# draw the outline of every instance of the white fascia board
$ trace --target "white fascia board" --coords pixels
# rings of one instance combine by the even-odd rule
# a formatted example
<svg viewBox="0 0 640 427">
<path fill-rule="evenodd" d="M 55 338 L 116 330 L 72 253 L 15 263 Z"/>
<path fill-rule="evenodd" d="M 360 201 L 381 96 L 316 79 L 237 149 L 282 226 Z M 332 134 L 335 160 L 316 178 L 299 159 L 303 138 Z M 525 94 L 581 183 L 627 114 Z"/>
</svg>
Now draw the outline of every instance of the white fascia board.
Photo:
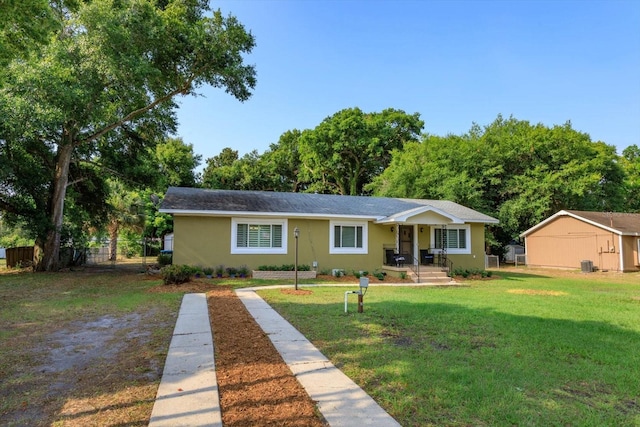
<svg viewBox="0 0 640 427">
<path fill-rule="evenodd" d="M 500 222 L 499 220 L 495 219 L 488 220 L 472 219 L 468 219 L 463 221 L 465 222 L 463 223 L 473 223 L 492 224 L 499 224 Z"/>
<path fill-rule="evenodd" d="M 457 224 L 463 224 L 466 222 L 450 214 L 440 209 L 435 208 L 431 206 L 422 206 L 394 214 L 376 221 L 376 223 L 380 224 L 393 223 L 401 223 L 405 222 L 410 218 L 414 216 L 419 215 L 426 212 L 433 212 L 438 214 L 444 217 L 449 219 L 452 223 Z"/>
<path fill-rule="evenodd" d="M 162 213 L 172 214 L 178 216 L 204 216 L 227 217 L 235 217 L 239 216 L 246 217 L 276 217 L 280 218 L 284 217 L 289 218 L 302 218 L 325 219 L 350 219 L 370 221 L 375 221 L 382 217 L 378 216 L 343 215 L 333 214 L 317 214 L 301 213 L 279 212 L 261 212 L 239 211 L 221 211 L 199 210 L 164 209 L 163 209 L 158 210 Z"/>
<path fill-rule="evenodd" d="M 524 237 L 534 231 L 538 229 L 560 216 L 568 216 L 578 220 L 613 233 L 615 234 L 622 235 L 623 233 L 616 229 L 606 226 L 602 224 L 585 218 L 567 211 L 562 210 L 544 220 L 538 224 L 532 227 L 519 235 L 520 237 Z"/>
<path fill-rule="evenodd" d="M 519 235 L 519 237 L 525 237 L 525 239 L 527 235 L 550 222 L 559 216 L 566 215 L 568 215 L 568 212 L 562 210 L 551 216 L 539 223 L 528 229 Z"/>
</svg>

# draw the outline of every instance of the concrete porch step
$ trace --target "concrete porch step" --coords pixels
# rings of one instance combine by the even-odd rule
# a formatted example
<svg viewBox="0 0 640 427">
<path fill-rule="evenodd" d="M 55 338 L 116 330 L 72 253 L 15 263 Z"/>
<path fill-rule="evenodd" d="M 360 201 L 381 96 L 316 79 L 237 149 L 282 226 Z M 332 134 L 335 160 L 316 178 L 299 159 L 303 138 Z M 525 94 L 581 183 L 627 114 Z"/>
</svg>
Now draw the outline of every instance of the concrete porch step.
<svg viewBox="0 0 640 427">
<path fill-rule="evenodd" d="M 431 265 L 427 266 L 421 265 L 419 269 L 420 278 L 418 281 L 418 276 L 412 268 L 408 266 L 385 266 L 384 269 L 397 275 L 403 273 L 415 283 L 447 283 L 451 282 L 451 278 L 449 277 L 447 272 L 440 267 Z"/>
<path fill-rule="evenodd" d="M 451 279 L 446 272 L 424 272 L 420 271 L 420 275 L 418 280 L 418 275 L 414 272 L 410 270 L 407 275 L 413 282 L 418 283 L 447 283 L 451 281 Z"/>
</svg>

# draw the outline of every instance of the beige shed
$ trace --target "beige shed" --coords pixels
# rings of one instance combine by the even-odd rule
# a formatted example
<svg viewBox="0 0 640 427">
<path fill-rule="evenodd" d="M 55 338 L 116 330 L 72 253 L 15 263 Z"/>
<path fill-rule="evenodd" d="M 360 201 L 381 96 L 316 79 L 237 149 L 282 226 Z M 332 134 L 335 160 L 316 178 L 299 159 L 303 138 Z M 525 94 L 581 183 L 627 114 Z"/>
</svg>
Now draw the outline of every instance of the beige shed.
<svg viewBox="0 0 640 427">
<path fill-rule="evenodd" d="M 619 271 L 640 271 L 640 213 L 601 212 L 562 210 L 519 235 L 525 239 L 527 265 L 532 266 L 566 268 L 583 268 L 589 265 L 600 270 Z"/>
</svg>

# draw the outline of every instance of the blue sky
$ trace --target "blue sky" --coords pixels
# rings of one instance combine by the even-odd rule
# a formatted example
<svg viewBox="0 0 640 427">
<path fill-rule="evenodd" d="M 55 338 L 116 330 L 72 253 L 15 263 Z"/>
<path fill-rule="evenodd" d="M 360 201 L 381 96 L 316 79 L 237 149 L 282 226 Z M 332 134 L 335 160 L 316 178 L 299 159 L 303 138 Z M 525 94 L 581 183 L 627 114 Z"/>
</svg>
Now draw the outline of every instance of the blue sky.
<svg viewBox="0 0 640 427">
<path fill-rule="evenodd" d="M 205 160 L 218 154 L 226 146 L 239 151 L 240 156 L 255 149 L 261 154 L 287 130 L 314 128 L 324 119 L 345 108 L 358 107 L 369 113 L 391 108 L 420 113 L 425 123 L 424 132 L 437 135 L 466 133 L 474 122 L 482 126 L 490 124 L 499 114 L 550 126 L 571 121 L 573 128 L 590 134 L 591 138 L 616 146 L 619 153 L 630 144 L 640 145 L 640 0 L 529 1 L 327 0 L 232 0 L 211 2 L 212 8 L 234 15 L 255 35 L 257 45 L 246 61 L 256 66 L 258 82 L 252 97 L 243 104 L 220 89 L 202 88 L 203 97 L 179 98 L 179 135 Z"/>
</svg>

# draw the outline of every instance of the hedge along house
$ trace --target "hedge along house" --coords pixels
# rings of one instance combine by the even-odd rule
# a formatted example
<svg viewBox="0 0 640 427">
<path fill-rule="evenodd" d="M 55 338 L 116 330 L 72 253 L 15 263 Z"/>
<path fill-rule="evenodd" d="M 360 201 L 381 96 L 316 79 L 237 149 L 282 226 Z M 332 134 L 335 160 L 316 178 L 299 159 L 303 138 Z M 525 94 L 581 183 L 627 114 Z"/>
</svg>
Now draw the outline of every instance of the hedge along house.
<svg viewBox="0 0 640 427">
<path fill-rule="evenodd" d="M 201 189 L 169 187 L 159 211 L 172 214 L 174 219 L 173 264 L 238 266 L 245 265 L 254 270 L 261 265 L 294 264 L 295 242 L 294 229 L 298 228 L 298 261 L 320 271 L 339 269 L 350 271 L 385 269 L 392 273 L 437 267 L 447 269 L 453 267 L 484 268 L 484 224 L 497 224 L 496 219 L 450 201 L 387 198 L 315 194 Z"/>
<path fill-rule="evenodd" d="M 584 268 L 583 262 L 587 261 L 600 270 L 621 271 L 640 271 L 640 214 L 561 210 L 520 235 L 525 238 L 526 263 L 530 266 L 566 268 Z"/>
</svg>

